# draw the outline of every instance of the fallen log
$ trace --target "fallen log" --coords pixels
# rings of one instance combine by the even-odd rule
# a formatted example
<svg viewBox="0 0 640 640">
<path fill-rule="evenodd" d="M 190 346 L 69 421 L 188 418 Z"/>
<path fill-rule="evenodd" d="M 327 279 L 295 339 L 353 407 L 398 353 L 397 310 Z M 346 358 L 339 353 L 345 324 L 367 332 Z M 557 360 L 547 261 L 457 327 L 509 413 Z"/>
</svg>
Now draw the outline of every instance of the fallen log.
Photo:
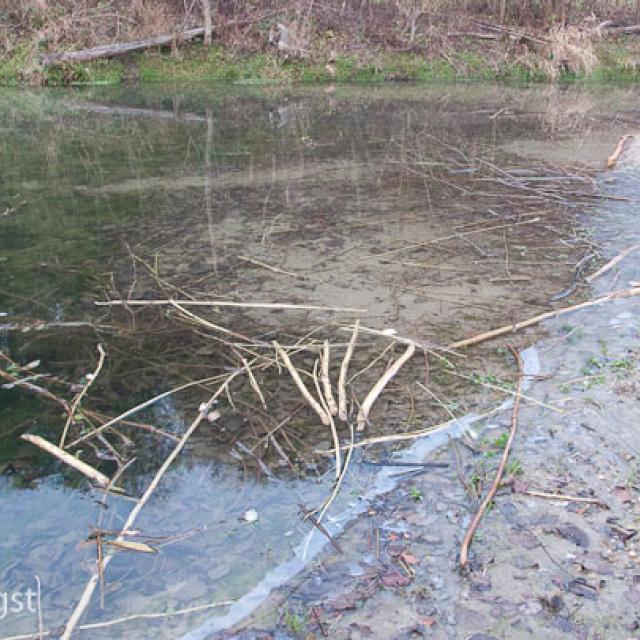
<svg viewBox="0 0 640 640">
<path fill-rule="evenodd" d="M 609 37 L 615 37 L 621 35 L 640 35 L 640 23 L 635 25 L 623 26 L 619 27 L 611 26 L 600 27 L 600 32 L 602 36 Z"/>
<path fill-rule="evenodd" d="M 86 62 L 98 59 L 116 57 L 158 46 L 166 46 L 204 36 L 205 28 L 200 27 L 177 33 L 161 35 L 156 37 L 133 41 L 127 43 L 106 45 L 75 51 L 51 53 L 42 56 L 41 61 L 45 68 L 57 66 L 66 63 Z"/>
</svg>

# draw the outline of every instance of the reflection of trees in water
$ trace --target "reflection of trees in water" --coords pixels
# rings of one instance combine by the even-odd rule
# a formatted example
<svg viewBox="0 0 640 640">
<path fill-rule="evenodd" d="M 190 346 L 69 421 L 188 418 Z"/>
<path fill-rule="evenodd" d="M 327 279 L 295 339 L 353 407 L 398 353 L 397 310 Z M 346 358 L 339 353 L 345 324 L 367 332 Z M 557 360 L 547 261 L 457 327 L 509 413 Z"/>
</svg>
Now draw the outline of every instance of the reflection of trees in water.
<svg viewBox="0 0 640 640">
<path fill-rule="evenodd" d="M 545 108 L 541 117 L 542 130 L 552 139 L 563 134 L 575 132 L 588 132 L 592 127 L 590 118 L 597 109 L 592 96 L 582 91 L 551 91 L 547 90 L 546 94 Z"/>
<path fill-rule="evenodd" d="M 556 186 L 525 179 L 549 175 L 543 163 L 517 161 L 499 148 L 520 135 L 555 135 L 588 127 L 591 114 L 600 112 L 600 97 L 554 89 L 483 94 L 446 88 L 412 93 L 407 101 L 372 92 L 353 100 L 315 94 L 287 100 L 264 93 L 257 101 L 217 103 L 180 94 L 170 101 L 106 106 L 115 111 L 51 111 L 45 120 L 0 111 L 28 165 L 7 144 L 8 189 L 29 199 L 23 216 L 10 221 L 16 234 L 35 233 L 14 274 L 22 293 L 46 307 L 23 303 L 24 314 L 41 315 L 63 299 L 67 316 L 97 317 L 91 301 L 104 290 L 116 297 L 166 297 L 173 295 L 242 297 L 328 303 L 365 292 L 378 307 L 376 323 L 401 324 L 417 336 L 462 338 L 474 329 L 516 321 L 562 288 L 582 250 L 563 199 L 571 197 Z M 135 314 L 135 332 L 127 314 L 111 318 L 121 335 L 108 337 L 109 362 L 95 408 L 107 414 L 169 386 L 242 366 L 235 352 L 206 331 L 182 324 L 171 311 Z M 251 447 L 294 410 L 299 402 L 287 378 L 270 373 L 258 378 L 272 408 L 265 417 L 246 381 L 235 386 L 232 429 L 208 434 L 210 447 L 225 461 L 236 439 Z M 274 335 L 291 344 L 322 324 L 318 319 L 244 313 L 204 313 L 214 323 L 268 341 Z M 408 397 L 426 422 L 436 422 L 446 414 L 442 407 L 418 394 L 409 381 L 422 373 L 407 368 L 399 395 L 387 404 L 382 429 L 406 423 Z M 310 421 L 303 407 L 276 443 L 295 462 L 328 434 Z M 469 391 L 433 362 L 431 386 L 447 407 L 465 407 Z M 90 337 L 72 365 L 58 369 L 73 378 L 91 359 L 95 336 Z M 187 415 L 202 399 L 198 388 L 175 401 L 175 413 Z M 268 465 L 282 463 L 277 447 L 266 438 L 257 449 Z M 320 338 L 297 362 L 311 372 Z M 364 367 L 384 348 L 372 343 L 359 354 Z M 139 258 L 135 271 L 120 238 L 122 232 Z M 239 259 L 246 255 L 287 273 L 278 273 Z M 549 259 L 567 237 L 571 242 L 555 265 Z M 527 115 L 523 121 L 499 117 L 501 108 Z M 36 359 L 45 347 L 36 341 L 24 353 Z M 51 263 L 49 276 L 37 273 L 36 262 Z M 25 173 L 32 183 L 47 175 L 50 181 L 24 188 Z M 338 341 L 332 326 L 318 334 Z M 540 224 L 522 225 L 526 218 L 542 217 Z M 374 369 L 358 394 L 381 372 Z M 493 232 L 473 233 L 480 227 L 497 227 Z M 540 291 L 540 272 L 549 291 Z M 393 252 L 378 261 L 377 253 Z M 469 361 L 470 372 L 480 363 Z"/>
</svg>

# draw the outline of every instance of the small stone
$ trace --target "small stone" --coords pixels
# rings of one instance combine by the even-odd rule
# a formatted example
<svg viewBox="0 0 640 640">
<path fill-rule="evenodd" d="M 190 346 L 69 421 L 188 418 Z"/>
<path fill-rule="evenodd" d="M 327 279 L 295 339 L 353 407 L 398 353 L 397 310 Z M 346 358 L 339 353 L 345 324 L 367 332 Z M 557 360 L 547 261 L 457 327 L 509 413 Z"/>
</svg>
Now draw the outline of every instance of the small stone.
<svg viewBox="0 0 640 640">
<path fill-rule="evenodd" d="M 242 517 L 246 522 L 251 523 L 257 522 L 259 518 L 259 514 L 258 514 L 257 510 L 253 509 L 248 509 L 243 515 Z"/>
</svg>

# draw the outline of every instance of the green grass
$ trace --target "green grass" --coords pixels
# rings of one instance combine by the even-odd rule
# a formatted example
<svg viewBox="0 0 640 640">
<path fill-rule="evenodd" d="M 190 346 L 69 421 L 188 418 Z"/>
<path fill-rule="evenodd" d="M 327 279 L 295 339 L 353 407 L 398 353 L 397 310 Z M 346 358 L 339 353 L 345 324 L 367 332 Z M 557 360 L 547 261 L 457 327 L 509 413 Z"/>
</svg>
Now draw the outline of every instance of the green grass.
<svg viewBox="0 0 640 640">
<path fill-rule="evenodd" d="M 47 84 L 51 86 L 117 84 L 124 82 L 128 66 L 142 83 L 156 83 L 170 81 L 218 81 L 242 84 L 321 82 L 383 83 L 389 81 L 431 82 L 461 80 L 490 81 L 496 80 L 520 83 L 548 81 L 543 72 L 514 61 L 496 62 L 491 52 L 455 51 L 445 57 L 438 55 L 427 57 L 418 54 L 389 52 L 369 53 L 365 59 L 355 54 L 339 55 L 331 65 L 307 60 L 284 59 L 274 52 L 239 55 L 217 47 L 207 50 L 200 43 L 181 48 L 178 58 L 171 54 L 152 51 L 133 56 L 126 65 L 118 60 L 106 60 L 45 70 L 38 66 L 38 51 L 32 43 L 26 43 L 0 58 L 0 85 Z M 592 81 L 640 81 L 640 68 L 637 45 L 630 43 L 611 43 L 599 47 L 600 65 L 588 79 Z M 559 80 L 565 82 L 587 80 L 582 75 L 563 74 Z"/>
</svg>

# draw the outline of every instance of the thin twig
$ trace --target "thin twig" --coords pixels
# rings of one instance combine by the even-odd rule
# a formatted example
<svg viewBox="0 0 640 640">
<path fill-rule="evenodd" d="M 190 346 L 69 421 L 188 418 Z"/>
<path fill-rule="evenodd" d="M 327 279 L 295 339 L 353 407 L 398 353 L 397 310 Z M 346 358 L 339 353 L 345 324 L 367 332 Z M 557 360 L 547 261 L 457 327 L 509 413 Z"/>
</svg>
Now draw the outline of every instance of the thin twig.
<svg viewBox="0 0 640 640">
<path fill-rule="evenodd" d="M 341 468 L 340 442 L 335 423 L 334 418 L 330 411 L 325 397 L 323 396 L 317 374 L 318 364 L 318 360 L 314 362 L 313 377 L 317 393 L 330 423 L 329 425 L 331 430 L 335 454 L 335 469 L 336 481 L 339 477 Z"/>
<path fill-rule="evenodd" d="M 201 379 L 189 382 L 169 390 L 151 398 L 127 410 L 118 416 L 112 418 L 92 431 L 79 437 L 64 448 L 68 449 L 88 439 L 130 416 L 166 397 L 188 388 L 195 386 L 217 381 L 224 377 L 220 375 Z"/>
<path fill-rule="evenodd" d="M 592 498 L 552 493 L 542 492 L 528 489 L 517 493 L 522 493 L 529 496 L 547 499 L 583 503 L 596 505 L 605 509 L 609 509 L 608 505 L 601 500 L 596 498 Z"/>
<path fill-rule="evenodd" d="M 131 300 L 119 300 L 99 301 L 93 302 L 97 306 L 174 306 L 178 304 L 183 307 L 190 306 L 213 307 L 256 308 L 261 309 L 284 310 L 297 310 L 328 311 L 358 313 L 367 313 L 367 309 L 355 308 L 326 306 L 316 305 L 309 305 L 285 303 L 241 302 L 235 302 L 223 300 L 214 300 L 210 301 L 200 300 L 186 300 L 160 299 L 152 300 L 135 299 Z"/>
<path fill-rule="evenodd" d="M 303 504 L 299 504 L 300 510 L 305 519 L 309 520 L 329 541 L 337 551 L 342 555 L 343 551 L 334 538 L 327 530 L 318 520 L 313 514 L 313 513 L 307 510 Z"/>
<path fill-rule="evenodd" d="M 174 300 L 170 300 L 170 305 L 177 309 L 185 316 L 197 323 L 205 327 L 248 342 L 253 343 L 254 341 L 249 337 L 243 334 L 238 333 L 215 324 L 187 310 L 179 303 Z"/>
<path fill-rule="evenodd" d="M 530 319 L 489 331 L 476 336 L 455 342 L 449 345 L 449 348 L 456 349 L 477 344 L 496 337 L 510 333 L 514 333 L 521 329 L 538 324 L 545 320 L 555 318 L 574 311 L 598 305 L 605 302 L 632 297 L 640 295 L 640 286 L 636 286 L 623 290 L 618 290 L 599 298 L 593 300 L 541 314 Z"/>
<path fill-rule="evenodd" d="M 468 564 L 468 550 L 477 528 L 487 508 L 492 501 L 499 487 L 508 459 L 511 448 L 517 431 L 521 395 L 520 394 L 522 383 L 524 376 L 523 363 L 520 355 L 514 347 L 508 346 L 516 360 L 518 368 L 517 393 L 514 399 L 511 420 L 511 428 L 508 439 L 502 454 L 501 460 L 492 484 L 484 499 L 480 505 L 466 533 L 461 547 L 460 558 L 460 565 L 464 570 Z"/>
<path fill-rule="evenodd" d="M 238 259 L 255 265 L 264 268 L 273 272 L 297 278 L 303 277 L 294 273 L 278 268 L 256 259 L 245 256 L 238 255 Z"/>
<path fill-rule="evenodd" d="M 144 493 L 132 509 L 116 541 L 123 542 L 126 534 L 133 524 L 155 490 L 169 467 L 182 450 L 193 433 L 204 419 L 212 419 L 209 414 L 211 407 L 216 399 L 228 386 L 232 380 L 243 371 L 239 370 L 230 375 L 210 398 L 208 402 L 201 406 L 199 413 L 159 469 Z M 98 571 L 95 571 L 87 584 L 79 601 L 66 624 L 60 640 L 69 640 L 81 617 L 88 605 L 94 592 L 99 579 Z M 111 552 L 103 559 L 103 566 L 105 570 L 115 553 Z"/>
<path fill-rule="evenodd" d="M 134 614 L 102 622 L 80 625 L 76 626 L 78 630 L 88 630 L 105 628 L 137 620 L 147 620 L 162 619 L 178 615 L 183 615 L 220 607 L 224 607 L 232 605 L 236 601 L 220 601 L 222 602 L 209 603 L 172 611 L 165 612 Z M 0 640 L 34 640 L 34 634 L 25 634 L 16 636 L 6 637 Z M 43 631 L 40 637 L 50 637 L 55 631 Z"/>
<path fill-rule="evenodd" d="M 587 283 L 591 283 L 597 278 L 606 273 L 620 262 L 627 256 L 640 248 L 640 244 L 636 244 L 624 250 L 618 255 L 606 263 L 592 274 L 586 277 L 585 279 Z"/>
<path fill-rule="evenodd" d="M 59 447 L 63 448 L 65 444 L 67 434 L 70 426 L 75 420 L 75 415 L 80 403 L 99 374 L 102 368 L 106 355 L 104 349 L 101 344 L 97 344 L 97 348 L 99 355 L 99 359 L 94 372 L 86 377 L 87 381 L 83 388 L 76 396 L 71 405 L 69 414 L 66 421 L 60 441 Z"/>
<path fill-rule="evenodd" d="M 459 419 L 453 419 L 422 429 L 411 432 L 391 434 L 366 438 L 354 443 L 353 448 L 358 448 L 376 444 L 412 440 L 431 435 L 451 428 Z M 476 420 L 483 419 L 494 415 L 500 411 L 500 407 L 498 407 L 481 415 L 476 416 Z M 317 449 L 313 452 L 318 455 L 329 456 L 334 456 L 334 450 Z M 341 450 L 347 450 L 350 445 L 341 445 Z"/>
</svg>

